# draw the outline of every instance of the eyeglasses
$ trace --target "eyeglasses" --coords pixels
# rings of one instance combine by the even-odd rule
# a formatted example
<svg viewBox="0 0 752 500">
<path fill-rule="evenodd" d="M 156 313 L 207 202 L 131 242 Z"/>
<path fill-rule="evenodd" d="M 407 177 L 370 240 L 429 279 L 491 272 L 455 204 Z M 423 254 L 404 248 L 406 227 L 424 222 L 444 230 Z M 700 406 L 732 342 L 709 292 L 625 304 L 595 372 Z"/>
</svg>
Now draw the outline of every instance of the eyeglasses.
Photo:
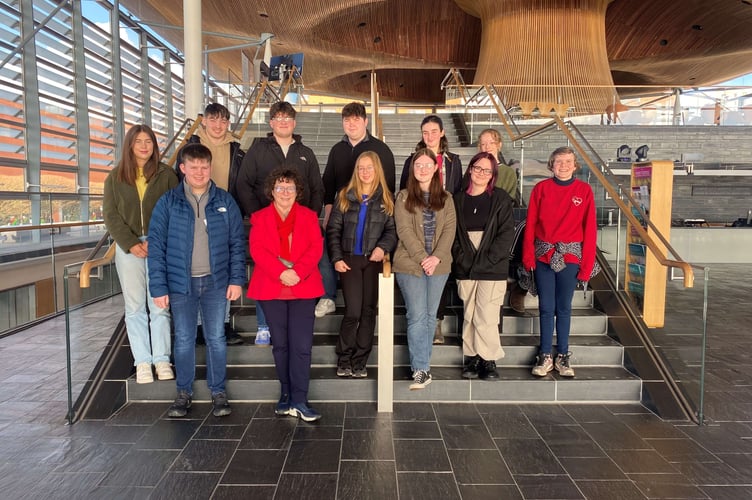
<svg viewBox="0 0 752 500">
<path fill-rule="evenodd" d="M 294 118 L 287 116 L 276 116 L 272 118 L 272 121 L 285 123 L 290 122 L 294 120 Z"/>
<path fill-rule="evenodd" d="M 296 187 L 294 186 L 274 186 L 274 191 L 279 194 L 286 193 L 292 194 L 296 193 Z"/>
<path fill-rule="evenodd" d="M 483 169 L 482 167 L 478 166 L 472 166 L 472 171 L 477 174 L 486 175 L 492 175 L 493 171 L 492 169 Z"/>
<path fill-rule="evenodd" d="M 436 165 L 433 163 L 424 163 L 420 164 L 416 163 L 414 166 L 415 170 L 424 170 L 422 171 L 429 170 L 435 168 Z"/>
</svg>

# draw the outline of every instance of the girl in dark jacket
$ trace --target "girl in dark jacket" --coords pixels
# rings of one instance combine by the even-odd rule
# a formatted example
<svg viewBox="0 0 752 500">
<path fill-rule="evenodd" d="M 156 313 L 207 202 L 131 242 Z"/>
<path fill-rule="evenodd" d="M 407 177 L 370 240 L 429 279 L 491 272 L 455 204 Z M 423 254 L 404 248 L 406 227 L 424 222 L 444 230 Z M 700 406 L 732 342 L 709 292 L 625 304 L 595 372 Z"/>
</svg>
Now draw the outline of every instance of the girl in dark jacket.
<svg viewBox="0 0 752 500">
<path fill-rule="evenodd" d="M 386 182 L 379 156 L 375 152 L 367 151 L 359 156 L 349 184 L 339 193 L 327 225 L 327 240 L 330 257 L 335 269 L 339 273 L 345 301 L 345 312 L 336 349 L 338 357 L 337 375 L 341 377 L 367 377 L 366 365 L 373 343 L 378 292 L 378 276 L 384 256 L 395 248 L 397 240 L 393 215 L 394 203 Z"/>
<path fill-rule="evenodd" d="M 452 251 L 453 262 L 452 271 L 457 281 L 459 296 L 464 301 L 463 342 L 463 352 L 466 362 L 461 376 L 467 378 L 499 379 L 495 362 L 504 356 L 499 334 L 500 309 L 505 295 L 509 264 L 509 251 L 514 234 L 514 221 L 511 197 L 503 190 L 495 187 L 499 164 L 491 153 L 481 152 L 472 158 L 463 179 L 466 189 L 454 196 L 457 218 L 457 229 Z"/>
</svg>

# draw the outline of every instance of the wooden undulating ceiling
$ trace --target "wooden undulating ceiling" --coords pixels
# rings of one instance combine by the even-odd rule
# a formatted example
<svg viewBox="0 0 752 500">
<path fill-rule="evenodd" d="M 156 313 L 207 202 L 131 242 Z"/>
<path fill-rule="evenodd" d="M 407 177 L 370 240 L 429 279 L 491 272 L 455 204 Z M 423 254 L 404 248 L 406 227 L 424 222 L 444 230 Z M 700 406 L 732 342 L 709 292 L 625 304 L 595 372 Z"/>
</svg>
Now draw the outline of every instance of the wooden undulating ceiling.
<svg viewBox="0 0 752 500">
<path fill-rule="evenodd" d="M 306 90 L 366 97 L 370 93 L 369 79 L 362 76 L 376 69 L 382 100 L 431 103 L 443 100 L 440 83 L 450 67 L 459 68 L 466 82 L 473 82 L 481 45 L 482 21 L 458 7 L 454 0 L 435 0 L 428 2 L 406 0 L 202 0 L 203 26 L 205 31 L 258 38 L 264 32 L 273 33 L 273 55 L 302 52 L 306 55 L 303 78 Z M 752 37 L 747 33 L 752 21 L 752 0 L 613 0 L 606 11 L 605 28 L 608 62 L 615 85 L 701 86 L 717 83 L 752 71 Z M 120 0 L 124 6 L 144 21 L 182 25 L 183 0 Z M 210 54 L 211 72 L 221 79 L 242 74 L 240 49 Z M 203 41 L 210 49 L 237 45 L 240 41 L 206 35 Z M 182 32 L 154 28 L 178 47 L 182 47 Z M 256 49 L 244 48 L 245 53 L 253 58 Z M 495 50 L 504 51 L 506 47 L 499 45 Z M 504 84 L 503 80 L 485 83 Z"/>
</svg>

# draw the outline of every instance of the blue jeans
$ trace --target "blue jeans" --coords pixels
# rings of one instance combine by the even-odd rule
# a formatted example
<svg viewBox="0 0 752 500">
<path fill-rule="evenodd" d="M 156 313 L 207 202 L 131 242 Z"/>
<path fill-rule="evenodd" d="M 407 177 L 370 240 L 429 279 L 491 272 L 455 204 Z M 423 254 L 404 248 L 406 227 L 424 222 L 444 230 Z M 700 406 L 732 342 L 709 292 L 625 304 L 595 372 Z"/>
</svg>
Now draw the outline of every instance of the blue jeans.
<svg viewBox="0 0 752 500">
<path fill-rule="evenodd" d="M 228 300 L 226 305 L 224 323 L 229 323 L 230 321 L 230 315 L 231 301 Z M 197 316 L 197 325 L 202 325 L 202 322 L 201 313 L 199 309 Z"/>
<path fill-rule="evenodd" d="M 207 383 L 212 395 L 225 391 L 226 371 L 226 344 L 224 332 L 224 319 L 226 303 L 226 287 L 216 287 L 212 275 L 191 278 L 191 290 L 189 294 L 170 293 L 169 297 L 172 310 L 175 329 L 175 343 L 174 352 L 177 390 L 192 393 L 192 387 L 195 376 L 195 349 L 197 310 L 200 310 L 203 321 L 203 329 L 206 347 Z"/>
<path fill-rule="evenodd" d="M 263 307 L 267 312 L 270 329 L 273 355 L 277 374 L 280 381 L 282 394 L 289 394 L 291 404 L 306 403 L 310 378 L 311 356 L 313 341 L 315 299 L 295 299 L 293 300 L 263 300 Z"/>
<path fill-rule="evenodd" d="M 129 342 L 134 361 L 134 366 L 143 363 L 154 364 L 158 362 L 169 362 L 170 352 L 170 314 L 169 309 L 161 309 L 155 305 L 148 289 L 148 274 L 147 259 L 142 259 L 124 251 L 116 245 L 115 261 L 125 305 L 125 320 Z"/>
<path fill-rule="evenodd" d="M 437 322 L 436 314 L 441 296 L 449 274 L 428 276 L 424 275 L 420 277 L 403 273 L 394 273 L 405 303 L 407 319 L 407 335 L 410 360 L 412 370 L 430 370 L 430 359 L 432 351 L 434 334 Z"/>
<path fill-rule="evenodd" d="M 329 258 L 326 240 L 326 235 L 324 234 L 323 252 L 318 264 L 318 268 L 322 277 L 325 293 L 322 297 L 323 298 L 331 299 L 332 301 L 336 301 L 337 285 L 337 276 L 332 263 Z"/>
<path fill-rule="evenodd" d="M 269 328 L 263 308 L 260 301 L 256 301 L 257 329 L 269 329 Z"/>
<path fill-rule="evenodd" d="M 567 264 L 565 269 L 555 272 L 548 264 L 538 261 L 536 265 L 535 276 L 539 302 L 541 339 L 540 353 L 547 354 L 552 354 L 554 325 L 557 333 L 557 352 L 564 355 L 570 351 L 568 341 L 570 332 L 571 316 L 571 304 L 577 284 L 578 264 Z"/>
</svg>

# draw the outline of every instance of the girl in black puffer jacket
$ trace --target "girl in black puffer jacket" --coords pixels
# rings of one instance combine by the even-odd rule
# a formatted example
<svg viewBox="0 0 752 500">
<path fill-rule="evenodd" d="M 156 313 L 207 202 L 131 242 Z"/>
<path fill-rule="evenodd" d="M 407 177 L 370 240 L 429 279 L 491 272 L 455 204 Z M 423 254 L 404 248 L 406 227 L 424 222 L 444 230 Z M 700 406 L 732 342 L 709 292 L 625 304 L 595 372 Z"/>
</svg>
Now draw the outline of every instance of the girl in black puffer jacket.
<svg viewBox="0 0 752 500">
<path fill-rule="evenodd" d="M 379 156 L 370 150 L 359 155 L 350 183 L 339 193 L 332 210 L 326 229 L 329 254 L 335 269 L 339 273 L 345 301 L 345 312 L 336 349 L 338 360 L 337 375 L 343 377 L 367 377 L 366 363 L 372 348 L 378 295 L 378 276 L 384 256 L 396 248 L 397 238 L 393 215 L 394 207 L 392 196 L 388 189 Z"/>
</svg>

